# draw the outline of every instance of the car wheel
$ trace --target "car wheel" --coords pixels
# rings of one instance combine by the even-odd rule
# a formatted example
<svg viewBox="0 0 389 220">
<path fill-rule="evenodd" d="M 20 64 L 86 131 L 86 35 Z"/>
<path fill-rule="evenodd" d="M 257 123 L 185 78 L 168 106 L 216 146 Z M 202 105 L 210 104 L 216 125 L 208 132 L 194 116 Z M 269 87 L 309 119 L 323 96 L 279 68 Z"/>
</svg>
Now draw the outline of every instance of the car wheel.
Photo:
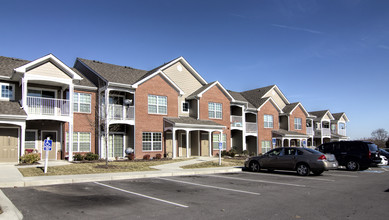
<svg viewBox="0 0 389 220">
<path fill-rule="evenodd" d="M 359 168 L 359 163 L 353 160 L 349 160 L 346 165 L 346 169 L 352 171 L 357 171 Z"/>
<path fill-rule="evenodd" d="M 258 162 L 256 161 L 251 161 L 249 166 L 251 171 L 254 172 L 259 172 L 260 168 L 260 166 Z"/>
<path fill-rule="evenodd" d="M 296 170 L 298 175 L 302 176 L 306 176 L 309 175 L 310 171 L 310 167 L 309 169 L 308 165 L 301 163 L 303 164 L 298 164 Z"/>
<path fill-rule="evenodd" d="M 322 170 L 318 171 L 312 171 L 314 175 L 318 175 L 317 176 L 322 174 L 324 171 L 325 170 Z"/>
</svg>

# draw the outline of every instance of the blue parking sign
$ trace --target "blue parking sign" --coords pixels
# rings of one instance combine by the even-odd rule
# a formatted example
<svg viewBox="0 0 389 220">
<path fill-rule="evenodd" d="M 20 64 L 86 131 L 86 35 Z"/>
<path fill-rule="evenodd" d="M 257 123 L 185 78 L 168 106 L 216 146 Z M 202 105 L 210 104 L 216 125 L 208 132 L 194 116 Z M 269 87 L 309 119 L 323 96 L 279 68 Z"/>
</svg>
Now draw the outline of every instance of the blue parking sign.
<svg viewBox="0 0 389 220">
<path fill-rule="evenodd" d="M 220 150 L 222 150 L 223 146 L 223 143 L 221 142 L 218 143 L 219 149 Z"/>
<path fill-rule="evenodd" d="M 44 142 L 43 150 L 47 151 L 51 151 L 52 149 L 52 140 L 48 139 L 45 139 Z"/>
</svg>

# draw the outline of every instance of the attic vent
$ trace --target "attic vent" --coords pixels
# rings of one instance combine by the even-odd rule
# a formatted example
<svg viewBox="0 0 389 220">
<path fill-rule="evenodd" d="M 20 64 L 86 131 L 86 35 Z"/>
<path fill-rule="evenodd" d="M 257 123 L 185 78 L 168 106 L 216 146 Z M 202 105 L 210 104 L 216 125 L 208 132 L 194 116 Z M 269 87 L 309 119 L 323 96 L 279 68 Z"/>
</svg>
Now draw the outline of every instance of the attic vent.
<svg viewBox="0 0 389 220">
<path fill-rule="evenodd" d="M 100 61 L 94 60 L 92 61 L 96 63 L 102 63 Z"/>
</svg>

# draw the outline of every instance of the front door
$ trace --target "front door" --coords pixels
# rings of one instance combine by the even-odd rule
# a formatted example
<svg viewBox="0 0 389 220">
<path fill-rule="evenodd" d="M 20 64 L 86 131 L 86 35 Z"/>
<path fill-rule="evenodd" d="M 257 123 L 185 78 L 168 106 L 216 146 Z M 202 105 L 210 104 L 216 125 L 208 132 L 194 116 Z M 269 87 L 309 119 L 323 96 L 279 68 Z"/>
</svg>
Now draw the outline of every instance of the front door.
<svg viewBox="0 0 389 220">
<path fill-rule="evenodd" d="M 0 162 L 12 162 L 16 163 L 18 160 L 18 129 L 16 128 L 0 128 Z"/>
<path fill-rule="evenodd" d="M 120 133 L 112 133 L 109 135 L 108 146 L 108 156 L 109 158 L 124 157 L 124 134 Z"/>
<path fill-rule="evenodd" d="M 57 139 L 56 131 L 42 131 L 42 151 L 41 158 L 42 160 L 45 159 L 46 152 L 43 149 L 44 140 L 48 138 L 49 136 L 52 141 L 52 149 L 53 150 L 49 151 L 49 160 L 56 160 L 57 158 L 57 142 L 56 137 Z"/>
</svg>

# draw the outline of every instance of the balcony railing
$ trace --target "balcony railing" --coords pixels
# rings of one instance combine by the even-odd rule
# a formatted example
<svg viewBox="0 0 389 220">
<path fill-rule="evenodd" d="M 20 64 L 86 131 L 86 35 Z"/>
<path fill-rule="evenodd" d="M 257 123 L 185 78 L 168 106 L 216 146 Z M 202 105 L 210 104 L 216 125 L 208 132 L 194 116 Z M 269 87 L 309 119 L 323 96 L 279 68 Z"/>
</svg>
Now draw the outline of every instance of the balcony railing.
<svg viewBox="0 0 389 220">
<path fill-rule="evenodd" d="M 109 115 L 108 119 L 115 120 L 133 120 L 134 118 L 134 106 L 127 106 L 112 104 L 110 104 L 108 110 L 108 115 Z"/>
<path fill-rule="evenodd" d="M 243 127 L 242 118 L 242 116 L 231 116 L 231 127 Z"/>
<path fill-rule="evenodd" d="M 331 136 L 331 133 L 330 128 L 323 128 L 320 130 L 316 130 L 315 133 L 316 136 Z"/>
<path fill-rule="evenodd" d="M 339 129 L 338 132 L 338 134 L 343 136 L 347 136 L 346 133 L 346 129 Z"/>
<path fill-rule="evenodd" d="M 69 100 L 61 99 L 46 98 L 36 97 L 27 97 L 28 114 L 33 115 L 38 115 L 59 116 L 69 116 L 70 110 L 70 104 Z"/>
<path fill-rule="evenodd" d="M 257 134 L 257 123 L 251 122 L 246 122 L 246 133 L 251 134 Z"/>
<path fill-rule="evenodd" d="M 313 127 L 306 127 L 306 131 L 307 135 L 313 135 L 314 134 L 313 129 Z"/>
</svg>

